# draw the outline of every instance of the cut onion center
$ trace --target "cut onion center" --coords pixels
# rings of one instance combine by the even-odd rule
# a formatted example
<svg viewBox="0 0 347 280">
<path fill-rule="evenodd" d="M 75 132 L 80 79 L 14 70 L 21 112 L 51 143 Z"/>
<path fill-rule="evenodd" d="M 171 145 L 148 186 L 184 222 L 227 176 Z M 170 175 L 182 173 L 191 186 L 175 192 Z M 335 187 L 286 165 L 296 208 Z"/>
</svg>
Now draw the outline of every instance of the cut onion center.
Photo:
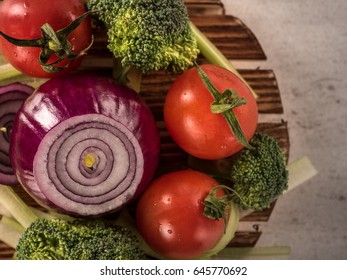
<svg viewBox="0 0 347 280">
<path fill-rule="evenodd" d="M 99 114 L 88 114 L 67 119 L 56 126 L 47 133 L 41 142 L 34 159 L 34 175 L 43 194 L 54 204 L 73 213 L 84 215 L 95 215 L 113 210 L 132 198 L 143 175 L 143 154 L 137 139 L 125 126 L 115 120 Z"/>
<path fill-rule="evenodd" d="M 84 164 L 86 168 L 91 170 L 92 171 L 94 170 L 96 162 L 97 161 L 95 155 L 92 153 L 87 153 L 89 154 L 85 155 L 84 160 Z"/>
</svg>

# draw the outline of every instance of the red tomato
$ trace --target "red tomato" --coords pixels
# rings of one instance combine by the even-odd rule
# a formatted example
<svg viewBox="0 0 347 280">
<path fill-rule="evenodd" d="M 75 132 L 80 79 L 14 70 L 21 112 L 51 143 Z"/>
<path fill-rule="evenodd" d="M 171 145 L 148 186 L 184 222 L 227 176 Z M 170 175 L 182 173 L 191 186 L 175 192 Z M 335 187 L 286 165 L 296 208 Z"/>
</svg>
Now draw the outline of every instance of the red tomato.
<svg viewBox="0 0 347 280">
<path fill-rule="evenodd" d="M 202 203 L 213 187 L 219 185 L 219 183 L 204 173 L 188 169 L 189 170 L 176 171 L 163 175 L 152 182 L 152 183 L 139 200 L 137 207 L 136 218 L 138 227 L 141 234 L 149 246 L 156 252 L 165 258 L 174 259 L 193 259 L 198 257 L 205 253 L 214 247 L 224 234 L 224 223 L 223 219 L 216 220 L 206 217 L 203 213 L 204 206 Z M 225 194 L 222 190 L 218 195 Z"/>
<path fill-rule="evenodd" d="M 216 114 L 211 112 L 210 106 L 214 100 L 211 94 L 203 83 L 195 66 L 179 76 L 171 86 L 168 92 L 164 106 L 164 117 L 167 129 L 174 140 L 180 147 L 188 153 L 199 158 L 208 159 L 218 159 L 227 157 L 239 151 L 243 148 L 232 133 L 225 119 L 220 113 Z M 250 140 L 256 129 L 258 121 L 258 110 L 255 98 L 245 83 L 234 74 L 226 69 L 213 65 L 208 64 L 201 67 L 215 86 L 221 93 L 228 88 L 236 90 L 239 96 L 246 98 L 248 104 L 237 107 L 233 110 L 237 117 L 241 128 L 246 136 L 247 140 Z"/>
<path fill-rule="evenodd" d="M 67 26 L 74 20 L 87 11 L 84 5 L 85 0 L 72 0 L 50 1 L 46 3 L 40 0 L 4 0 L 0 2 L 0 29 L 4 34 L 17 39 L 35 39 L 41 37 L 40 27 L 46 23 L 50 24 L 55 31 L 57 31 Z M 61 72 L 53 73 L 49 73 L 43 70 L 38 61 L 40 52 L 40 48 L 32 47 L 18 47 L 10 43 L 0 36 L 0 51 L 7 60 L 17 69 L 27 75 L 37 77 L 50 78 L 75 69 L 79 66 L 83 56 L 72 62 L 69 67 Z M 72 51 L 76 54 L 88 47 L 91 42 L 92 34 L 90 21 L 87 17 L 67 38 L 72 45 Z M 58 58 L 54 55 L 48 62 L 54 62 Z M 67 65 L 67 61 L 63 61 L 59 66 Z"/>
</svg>

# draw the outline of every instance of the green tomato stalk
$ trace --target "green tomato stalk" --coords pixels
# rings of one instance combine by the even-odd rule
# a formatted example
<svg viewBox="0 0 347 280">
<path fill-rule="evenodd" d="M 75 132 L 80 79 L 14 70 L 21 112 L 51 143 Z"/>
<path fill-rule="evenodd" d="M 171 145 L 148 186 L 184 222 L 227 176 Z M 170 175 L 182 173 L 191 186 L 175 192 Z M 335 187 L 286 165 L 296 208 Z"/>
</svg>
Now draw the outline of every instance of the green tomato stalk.
<svg viewBox="0 0 347 280">
<path fill-rule="evenodd" d="M 77 18 L 64 28 L 55 32 L 51 26 L 47 22 L 41 27 L 41 31 L 42 37 L 35 39 L 29 40 L 19 39 L 11 37 L 4 33 L 0 31 L 0 35 L 9 42 L 16 46 L 25 47 L 36 47 L 41 49 L 39 60 L 41 67 L 47 72 L 51 73 L 58 72 L 69 66 L 70 62 L 85 54 L 89 50 L 93 43 L 93 37 L 89 46 L 77 54 L 73 53 L 71 43 L 66 39 L 85 19 L 91 12 L 87 12 Z M 58 57 L 56 61 L 48 62 L 54 53 Z M 68 59 L 68 64 L 62 67 L 58 65 L 61 62 Z"/>
<path fill-rule="evenodd" d="M 221 113 L 228 125 L 232 133 L 240 144 L 249 149 L 254 149 L 249 143 L 240 125 L 236 115 L 233 110 L 233 109 L 243 105 L 247 104 L 247 100 L 243 97 L 239 97 L 238 93 L 232 89 L 227 89 L 222 93 L 219 92 L 207 75 L 197 64 L 195 64 L 197 68 L 199 74 L 204 84 L 213 97 L 214 101 L 211 105 L 211 111 L 216 114 Z"/>
<path fill-rule="evenodd" d="M 194 36 L 197 41 L 197 45 L 199 49 L 201 54 L 212 64 L 222 67 L 229 70 L 230 71 L 240 78 L 248 87 L 253 94 L 256 99 L 257 95 L 254 91 L 249 85 L 243 78 L 240 74 L 233 66 L 230 62 L 222 53 L 204 34 L 190 21 L 189 23 L 191 30 L 194 35 Z"/>
<path fill-rule="evenodd" d="M 236 204 L 231 201 L 227 201 L 222 207 L 222 212 L 219 211 L 218 218 L 223 218 L 226 224 L 225 230 L 223 236 L 213 248 L 206 252 L 201 256 L 197 259 L 210 259 L 217 254 L 223 251 L 228 245 L 234 237 L 237 227 L 239 220 L 239 208 Z M 204 201 L 205 207 L 207 202 L 211 197 L 210 195 L 215 196 L 212 191 L 209 196 Z M 206 207 L 205 208 L 205 212 L 209 212 L 211 209 L 211 207 Z M 216 216 L 214 215 L 210 216 L 211 213 L 204 213 L 211 218 Z"/>
</svg>

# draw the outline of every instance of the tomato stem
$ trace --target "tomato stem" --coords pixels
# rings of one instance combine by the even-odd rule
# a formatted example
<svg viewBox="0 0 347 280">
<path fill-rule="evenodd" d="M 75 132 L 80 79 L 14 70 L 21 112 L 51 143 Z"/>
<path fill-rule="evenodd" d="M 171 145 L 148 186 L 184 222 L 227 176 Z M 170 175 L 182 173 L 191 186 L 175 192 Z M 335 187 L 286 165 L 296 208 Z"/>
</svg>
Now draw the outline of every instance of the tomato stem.
<svg viewBox="0 0 347 280">
<path fill-rule="evenodd" d="M 86 54 L 87 50 L 89 50 L 93 43 L 93 36 L 91 39 L 91 43 L 83 50 L 76 54 L 72 52 L 72 48 L 71 44 L 67 39 L 68 35 L 76 29 L 82 22 L 91 12 L 90 11 L 83 14 L 70 23 L 68 26 L 55 32 L 51 26 L 47 22 L 40 28 L 42 37 L 30 40 L 22 39 L 17 39 L 9 36 L 0 31 L 0 35 L 8 41 L 14 45 L 24 47 L 36 47 L 41 48 L 41 51 L 39 59 L 41 67 L 47 72 L 51 73 L 60 71 L 68 67 L 71 62 L 81 56 Z M 51 63 L 48 63 L 48 61 L 54 53 L 58 58 L 58 59 Z M 63 66 L 56 66 L 64 60 L 68 60 L 67 64 Z"/>
<path fill-rule="evenodd" d="M 237 195 L 238 195 L 233 189 L 225 185 L 218 185 L 212 189 L 206 197 L 203 202 L 204 208 L 204 215 L 209 218 L 213 219 L 218 220 L 222 218 L 224 222 L 225 226 L 225 230 L 227 226 L 227 213 L 230 206 L 230 204 L 233 200 L 233 196 L 232 196 L 231 192 Z M 217 196 L 217 192 L 222 189 L 225 193 L 225 195 L 219 196 Z"/>
<path fill-rule="evenodd" d="M 207 75 L 196 62 L 195 65 L 204 84 L 211 94 L 215 101 L 211 105 L 211 111 L 214 113 L 221 113 L 228 124 L 233 134 L 239 143 L 245 147 L 250 149 L 254 149 L 249 143 L 240 125 L 236 115 L 233 109 L 240 106 L 247 104 L 247 100 L 243 97 L 239 97 L 238 92 L 232 89 L 227 89 L 222 93 L 219 92 Z"/>
<path fill-rule="evenodd" d="M 195 26 L 195 24 L 190 21 L 190 27 L 197 41 L 198 47 L 202 56 L 206 58 L 210 63 L 227 69 L 240 78 L 246 85 L 252 93 L 255 98 L 258 98 L 257 94 L 254 91 L 250 86 L 235 68 L 219 49 L 211 42 L 209 38 Z"/>
</svg>

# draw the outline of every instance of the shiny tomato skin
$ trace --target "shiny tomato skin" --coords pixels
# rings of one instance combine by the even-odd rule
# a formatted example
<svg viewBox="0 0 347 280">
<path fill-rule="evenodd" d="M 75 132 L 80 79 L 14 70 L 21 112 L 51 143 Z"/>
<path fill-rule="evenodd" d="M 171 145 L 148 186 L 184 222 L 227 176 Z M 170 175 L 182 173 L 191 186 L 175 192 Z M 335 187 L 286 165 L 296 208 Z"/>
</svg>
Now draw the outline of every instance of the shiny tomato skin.
<svg viewBox="0 0 347 280">
<path fill-rule="evenodd" d="M 188 153 L 199 158 L 206 159 L 218 159 L 230 156 L 241 150 L 244 147 L 236 140 L 222 114 L 215 114 L 211 112 L 210 105 L 214 101 L 212 96 L 203 83 L 198 73 L 197 69 L 193 67 L 179 76 L 171 86 L 167 94 L 164 106 L 164 117 L 166 126 L 168 131 L 176 143 L 184 150 Z M 256 130 L 258 121 L 258 109 L 256 101 L 252 93 L 244 82 L 234 74 L 226 69 L 221 67 L 209 64 L 200 66 L 208 76 L 217 89 L 221 92 L 228 88 L 236 90 L 240 97 L 245 97 L 247 100 L 247 104 L 238 107 L 233 110 L 238 118 L 241 127 L 247 139 L 250 140 Z"/>
<path fill-rule="evenodd" d="M 17 39 L 35 39 L 41 37 L 40 27 L 45 23 L 49 23 L 56 32 L 70 24 L 76 18 L 86 12 L 84 4 L 85 0 L 72 0 L 50 1 L 45 3 L 41 0 L 4 0 L 0 2 L 0 30 L 7 35 Z M 42 78 L 51 78 L 73 70 L 80 66 L 83 55 L 71 63 L 68 68 L 56 73 L 49 73 L 43 70 L 38 61 L 40 52 L 40 48 L 30 47 L 18 47 L 10 43 L 0 36 L 0 51 L 12 66 L 23 73 L 30 76 Z M 88 47 L 91 42 L 92 34 L 90 19 L 86 18 L 68 37 L 69 41 L 72 45 L 72 52 L 77 53 Z M 49 62 L 55 61 L 57 57 L 53 55 Z M 59 66 L 66 65 L 67 61 L 63 61 Z"/>
<path fill-rule="evenodd" d="M 171 259 L 195 259 L 214 247 L 221 238 L 224 232 L 224 221 L 221 219 L 217 220 L 206 217 L 203 213 L 203 206 L 202 202 L 212 188 L 220 184 L 207 175 L 197 171 L 186 169 L 165 174 L 153 181 L 149 187 L 141 197 L 138 203 L 136 213 L 136 218 L 138 227 L 141 234 L 147 243 L 153 250 L 164 258 Z M 221 191 L 220 195 L 225 193 Z"/>
</svg>

